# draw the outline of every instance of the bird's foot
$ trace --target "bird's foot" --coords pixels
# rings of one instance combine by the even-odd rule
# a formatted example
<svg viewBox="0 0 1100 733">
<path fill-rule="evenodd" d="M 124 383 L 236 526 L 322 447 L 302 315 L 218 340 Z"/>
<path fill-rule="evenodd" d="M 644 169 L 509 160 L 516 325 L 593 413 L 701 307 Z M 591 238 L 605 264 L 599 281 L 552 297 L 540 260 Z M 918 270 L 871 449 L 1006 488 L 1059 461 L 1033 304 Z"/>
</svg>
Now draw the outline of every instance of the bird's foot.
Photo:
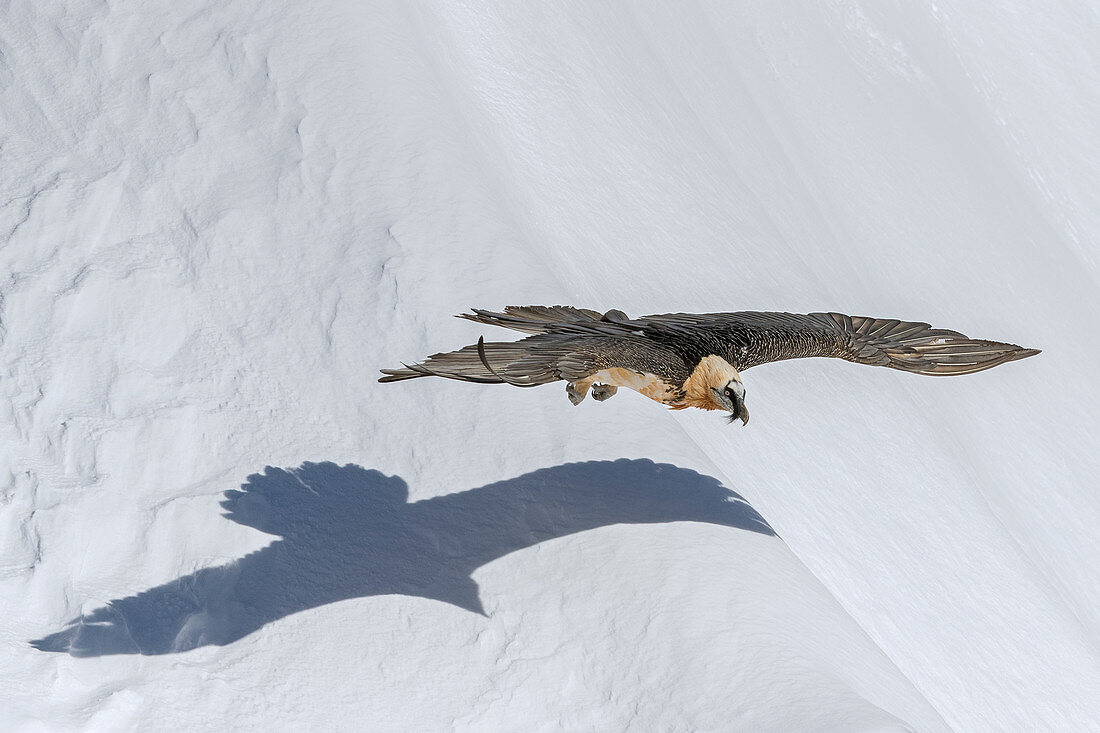
<svg viewBox="0 0 1100 733">
<path fill-rule="evenodd" d="M 601 402 L 610 398 L 617 393 L 618 386 L 602 384 L 596 384 L 591 389 L 591 394 L 594 399 Z"/>
<path fill-rule="evenodd" d="M 580 382 L 569 382 L 565 385 L 568 398 L 574 406 L 579 405 L 585 398 L 588 392 L 589 384 Z"/>
</svg>

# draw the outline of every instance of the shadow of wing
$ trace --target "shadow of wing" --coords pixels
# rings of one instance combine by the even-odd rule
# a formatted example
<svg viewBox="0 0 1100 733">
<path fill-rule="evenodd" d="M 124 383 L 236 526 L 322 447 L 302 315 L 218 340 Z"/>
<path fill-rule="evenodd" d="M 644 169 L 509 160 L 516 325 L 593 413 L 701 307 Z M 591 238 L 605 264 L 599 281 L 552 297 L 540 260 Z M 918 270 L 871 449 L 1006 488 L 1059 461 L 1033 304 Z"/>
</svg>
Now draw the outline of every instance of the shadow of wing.
<svg viewBox="0 0 1100 733">
<path fill-rule="evenodd" d="M 347 599 L 393 594 L 430 598 L 483 614 L 472 572 L 490 561 L 544 541 L 608 525 L 690 521 L 703 522 L 772 535 L 771 527 L 741 497 L 709 477 L 676 466 L 625 460 L 566 464 L 466 491 L 408 504 L 405 481 L 354 465 L 309 462 L 292 471 L 270 467 L 248 478 L 239 490 L 226 491 L 222 505 L 229 520 L 281 537 L 268 546 L 228 564 L 199 571 L 130 597 L 115 600 L 73 621 L 62 630 L 30 643 L 40 650 L 90 656 L 117 654 L 162 654 L 234 642 L 270 622 L 307 609 Z"/>
</svg>

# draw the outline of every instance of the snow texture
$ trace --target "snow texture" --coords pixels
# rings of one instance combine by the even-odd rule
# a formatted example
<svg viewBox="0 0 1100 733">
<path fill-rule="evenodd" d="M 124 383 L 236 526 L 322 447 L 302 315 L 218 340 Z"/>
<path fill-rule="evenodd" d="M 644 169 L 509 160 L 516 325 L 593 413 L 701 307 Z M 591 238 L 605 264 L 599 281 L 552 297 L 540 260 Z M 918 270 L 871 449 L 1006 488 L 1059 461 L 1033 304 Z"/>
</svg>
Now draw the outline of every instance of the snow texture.
<svg viewBox="0 0 1100 733">
<path fill-rule="evenodd" d="M 822 3 L 350 2 L 14 0 L 0 7 L 0 537 L 0 729 L 16 731 L 285 730 L 991 731 L 1100 730 L 1100 474 L 1097 314 L 1100 310 L 1100 84 L 1094 51 L 1100 19 L 1089 3 Z M 523 390 L 428 380 L 378 385 L 377 370 L 496 335 L 448 316 L 468 307 L 564 303 L 637 315 L 672 311 L 825 310 L 910 319 L 1045 350 L 1041 356 L 970 377 L 936 380 L 827 360 L 786 361 L 746 373 L 751 425 L 733 429 L 713 413 L 666 411 L 632 392 L 573 408 L 560 386 Z"/>
</svg>

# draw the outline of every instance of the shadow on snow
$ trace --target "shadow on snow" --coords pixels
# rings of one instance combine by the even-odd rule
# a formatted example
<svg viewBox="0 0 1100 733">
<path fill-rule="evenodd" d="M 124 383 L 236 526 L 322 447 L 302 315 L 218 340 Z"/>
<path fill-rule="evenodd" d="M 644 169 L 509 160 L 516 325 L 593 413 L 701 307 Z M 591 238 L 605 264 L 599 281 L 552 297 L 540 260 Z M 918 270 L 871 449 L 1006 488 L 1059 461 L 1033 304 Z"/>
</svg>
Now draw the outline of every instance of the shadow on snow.
<svg viewBox="0 0 1100 733">
<path fill-rule="evenodd" d="M 772 535 L 770 526 L 747 502 L 713 478 L 667 464 L 625 460 L 560 465 L 467 491 L 409 503 L 405 481 L 354 465 L 309 462 L 294 470 L 267 467 L 263 474 L 251 475 L 241 489 L 225 491 L 226 518 L 282 538 L 227 565 L 204 569 L 134 596 L 115 600 L 46 637 L 30 643 L 38 649 L 84 657 L 114 654 L 164 654 L 235 642 L 268 623 L 297 612 L 346 599 L 395 593 L 438 600 L 484 614 L 472 572 L 497 558 L 544 541 L 608 525 L 696 521 Z"/>
</svg>

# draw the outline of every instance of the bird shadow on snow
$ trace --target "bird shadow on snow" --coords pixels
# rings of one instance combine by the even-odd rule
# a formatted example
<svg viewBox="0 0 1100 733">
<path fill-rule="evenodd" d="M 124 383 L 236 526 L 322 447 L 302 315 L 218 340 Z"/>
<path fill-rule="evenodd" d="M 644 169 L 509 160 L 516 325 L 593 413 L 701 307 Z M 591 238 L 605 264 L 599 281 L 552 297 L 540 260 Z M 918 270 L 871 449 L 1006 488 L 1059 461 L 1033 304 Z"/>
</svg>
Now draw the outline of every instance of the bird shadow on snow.
<svg viewBox="0 0 1100 733">
<path fill-rule="evenodd" d="M 293 470 L 270 467 L 248 478 L 240 490 L 227 490 L 222 504 L 230 520 L 282 538 L 226 565 L 204 569 L 133 596 L 111 601 L 106 606 L 73 620 L 62 630 L 31 643 L 36 649 L 84 657 L 117 654 L 163 654 L 232 643 L 278 619 L 311 608 L 352 598 L 397 594 L 433 599 L 484 615 L 473 571 L 497 558 L 544 541 L 608 525 L 696 521 L 772 535 L 771 527 L 741 496 L 723 487 L 716 479 L 685 469 L 642 459 L 563 464 L 474 489 L 409 503 L 405 481 L 351 464 L 307 463 Z"/>
</svg>

